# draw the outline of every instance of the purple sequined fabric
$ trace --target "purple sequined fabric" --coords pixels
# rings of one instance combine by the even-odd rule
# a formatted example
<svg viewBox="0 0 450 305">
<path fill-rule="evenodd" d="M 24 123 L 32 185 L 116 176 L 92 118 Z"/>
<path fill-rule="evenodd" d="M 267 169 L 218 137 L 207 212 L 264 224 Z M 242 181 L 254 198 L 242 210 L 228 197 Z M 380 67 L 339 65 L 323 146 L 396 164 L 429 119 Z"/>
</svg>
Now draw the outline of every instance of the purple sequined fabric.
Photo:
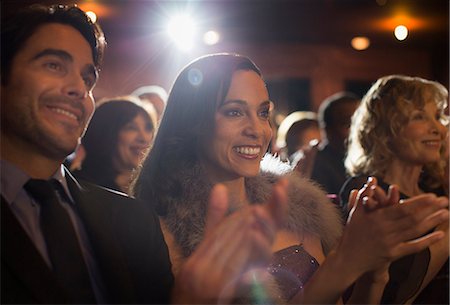
<svg viewBox="0 0 450 305">
<path fill-rule="evenodd" d="M 270 264 L 268 270 L 274 277 L 281 290 L 282 295 L 278 297 L 288 301 L 303 288 L 304 284 L 309 280 L 312 275 L 317 269 L 319 265 L 315 258 L 310 255 L 301 245 L 295 245 L 281 250 L 274 253 Z"/>
</svg>

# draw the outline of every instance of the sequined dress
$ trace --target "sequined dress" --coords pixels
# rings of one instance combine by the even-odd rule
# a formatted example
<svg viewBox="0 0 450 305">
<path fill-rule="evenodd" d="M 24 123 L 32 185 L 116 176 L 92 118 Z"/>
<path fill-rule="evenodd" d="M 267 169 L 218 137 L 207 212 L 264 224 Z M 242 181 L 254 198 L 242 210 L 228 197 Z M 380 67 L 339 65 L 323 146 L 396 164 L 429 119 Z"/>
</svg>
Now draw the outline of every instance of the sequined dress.
<svg viewBox="0 0 450 305">
<path fill-rule="evenodd" d="M 279 287 L 281 295 L 277 296 L 279 299 L 283 299 L 287 301 L 291 300 L 303 287 L 304 285 L 318 268 L 319 264 L 316 259 L 309 254 L 303 247 L 302 245 L 294 245 L 278 251 L 274 253 L 270 264 L 268 268 L 269 273 L 271 273 Z"/>
</svg>

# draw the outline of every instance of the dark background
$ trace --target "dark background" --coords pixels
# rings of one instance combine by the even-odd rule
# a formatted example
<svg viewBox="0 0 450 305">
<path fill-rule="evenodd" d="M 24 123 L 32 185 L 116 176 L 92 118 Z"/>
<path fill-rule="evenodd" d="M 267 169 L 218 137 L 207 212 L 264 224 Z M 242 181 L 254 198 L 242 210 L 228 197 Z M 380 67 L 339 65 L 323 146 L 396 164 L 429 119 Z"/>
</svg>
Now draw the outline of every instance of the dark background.
<svg viewBox="0 0 450 305">
<path fill-rule="evenodd" d="M 109 44 L 100 81 L 95 91 L 96 98 L 127 94 L 140 85 L 158 84 L 169 90 L 178 71 L 193 58 L 208 53 L 227 51 L 239 52 L 249 56 L 261 67 L 269 86 L 271 97 L 278 102 L 278 109 L 282 114 L 299 109 L 316 110 L 323 98 L 339 90 L 350 90 L 360 95 L 380 76 L 393 73 L 412 74 L 439 81 L 448 88 L 449 76 L 449 0 L 441 0 L 253 0 L 207 0 L 185 1 L 116 0 L 110 1 L 90 0 L 76 2 L 82 9 L 95 11 L 104 30 Z M 200 29 L 215 29 L 221 31 L 222 39 L 218 45 L 207 47 L 198 42 L 198 47 L 190 53 L 183 53 L 176 50 L 167 37 L 164 26 L 168 17 L 176 11 L 189 11 Z M 36 1 L 1 0 L 2 21 L 11 12 Z M 408 38 L 401 42 L 397 41 L 392 33 L 396 20 L 403 20 L 410 30 Z M 369 37 L 372 43 L 367 51 L 356 51 L 351 48 L 350 41 L 353 37 L 362 35 Z M 39 1 L 41 3 L 52 4 L 56 1 Z M 58 1 L 67 4 L 75 1 Z"/>
</svg>

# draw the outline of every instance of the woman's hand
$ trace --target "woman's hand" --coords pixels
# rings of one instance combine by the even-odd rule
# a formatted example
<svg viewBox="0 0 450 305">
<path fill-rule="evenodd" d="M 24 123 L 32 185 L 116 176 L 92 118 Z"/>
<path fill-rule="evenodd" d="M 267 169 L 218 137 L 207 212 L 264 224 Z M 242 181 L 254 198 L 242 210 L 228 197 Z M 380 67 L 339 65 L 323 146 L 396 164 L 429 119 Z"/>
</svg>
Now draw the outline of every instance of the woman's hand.
<svg viewBox="0 0 450 305">
<path fill-rule="evenodd" d="M 306 178 L 310 178 L 314 167 L 315 160 L 318 150 L 319 141 L 313 140 L 308 144 L 304 146 L 298 151 L 294 155 L 294 159 L 291 164 L 294 166 L 294 171 Z"/>
<path fill-rule="evenodd" d="M 392 186 L 387 194 L 376 185 L 376 179 L 371 179 L 357 194 L 353 192 L 350 199 L 353 206 L 338 250 L 347 253 L 345 257 L 351 258 L 352 266 L 356 269 L 360 268 L 365 272 L 382 268 L 387 264 L 403 256 L 420 251 L 444 237 L 444 233 L 438 230 L 431 233 L 427 233 L 448 219 L 448 198 L 439 198 L 432 194 L 424 194 L 402 201 L 398 201 L 399 195 L 397 186 Z"/>
<path fill-rule="evenodd" d="M 228 199 L 226 187 L 222 185 L 215 186 L 211 193 L 205 229 L 205 234 L 204 238 L 195 251 L 186 261 L 181 268 L 179 275 L 176 279 L 172 303 L 179 304 L 193 303 L 206 304 L 229 303 L 235 296 L 236 287 L 242 275 L 246 273 L 249 269 L 264 266 L 272 255 L 271 248 L 277 229 L 284 220 L 287 208 L 287 180 L 280 180 L 274 187 L 272 196 L 267 204 L 247 206 L 227 217 Z"/>
</svg>

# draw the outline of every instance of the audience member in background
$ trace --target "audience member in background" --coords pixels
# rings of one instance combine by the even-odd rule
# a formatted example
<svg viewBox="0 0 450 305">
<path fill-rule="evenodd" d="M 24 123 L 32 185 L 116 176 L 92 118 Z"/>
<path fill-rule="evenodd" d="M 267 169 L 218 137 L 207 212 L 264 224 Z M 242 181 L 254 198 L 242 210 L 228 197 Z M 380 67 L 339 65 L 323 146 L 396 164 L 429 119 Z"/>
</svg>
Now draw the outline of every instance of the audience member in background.
<svg viewBox="0 0 450 305">
<path fill-rule="evenodd" d="M 283 149 L 283 154 L 282 159 L 288 159 L 297 151 L 308 145 L 311 141 L 316 140 L 320 143 L 321 136 L 317 116 L 314 112 L 304 111 L 297 111 L 288 115 L 281 123 L 277 132 L 277 145 Z"/>
<path fill-rule="evenodd" d="M 176 292 L 173 304 L 217 304 L 223 285 L 258 262 L 269 256 L 274 233 L 282 218 L 286 200 L 284 185 L 277 185 L 269 204 L 239 211 L 232 217 L 225 217 L 228 204 L 223 186 L 216 186 L 211 193 L 204 239 L 186 263 L 183 272 L 188 275 L 185 281 L 177 281 L 174 288 L 169 258 L 158 220 L 154 212 L 137 200 L 75 179 L 62 165 L 63 160 L 75 149 L 94 111 L 93 89 L 95 85 L 105 44 L 103 33 L 98 24 L 93 24 L 83 11 L 74 6 L 57 5 L 48 7 L 35 5 L 2 20 L 1 35 L 1 189 L 1 304 L 164 304 L 169 302 L 172 289 Z M 240 236 L 240 243 L 236 243 L 236 236 Z"/>
<path fill-rule="evenodd" d="M 318 114 L 319 122 L 322 134 L 322 141 L 317 152 L 312 172 L 311 179 L 317 182 L 330 194 L 338 194 L 342 186 L 346 179 L 346 173 L 344 165 L 344 161 L 346 149 L 346 140 L 348 136 L 351 122 L 351 117 L 359 104 L 360 100 L 357 96 L 352 93 L 346 92 L 339 92 L 325 99 L 319 108 Z"/>
<path fill-rule="evenodd" d="M 444 191 L 448 198 L 449 195 L 450 181 L 450 154 L 449 156 L 450 151 L 449 142 L 450 138 L 448 132 L 447 135 L 445 142 L 445 152 L 443 155 L 443 164 L 445 164 L 443 174 L 442 172 L 443 185 Z M 448 121 L 447 123 L 447 129 L 449 126 Z"/>
<path fill-rule="evenodd" d="M 151 144 L 155 132 L 156 120 L 156 115 L 153 108 L 146 108 L 135 96 L 124 96 L 100 101 L 81 143 L 85 150 L 86 156 L 79 171 L 74 172 L 76 177 L 98 185 L 127 193 L 133 173 L 140 163 Z"/>
<path fill-rule="evenodd" d="M 180 270 L 196 249 L 207 226 L 205 201 L 214 185 L 221 182 L 228 189 L 230 205 L 229 210 L 230 217 L 247 208 L 259 206 L 269 198 L 273 182 L 289 182 L 287 219 L 280 230 L 272 233 L 274 243 L 271 248 L 273 252 L 266 270 L 259 269 L 225 284 L 224 290 L 232 290 L 239 302 L 265 304 L 273 302 L 335 303 L 346 288 L 359 278 L 353 301 L 362 304 L 379 300 L 386 281 L 386 264 L 400 256 L 422 249 L 444 234 L 434 233 L 421 240 L 414 240 L 448 217 L 447 200 L 427 199 L 412 200 L 402 205 L 397 204 L 373 212 L 357 204 L 352 218 L 341 239 L 341 220 L 336 206 L 331 204 L 323 192 L 306 179 L 287 173 L 291 167 L 265 153 L 272 137 L 272 131 L 269 120 L 272 107 L 266 87 L 259 70 L 249 58 L 232 54 L 214 54 L 197 59 L 185 67 L 178 76 L 172 88 L 168 103 L 151 151 L 144 162 L 134 187 L 134 195 L 156 209 L 160 215 L 163 230 L 168 246 L 176 281 L 189 279 L 189 275 Z M 225 246 L 234 249 L 241 241 L 242 235 L 237 233 L 232 243 Z M 442 211 L 439 217 L 423 217 L 438 210 Z M 417 223 L 417 228 L 404 229 L 405 223 Z M 221 276 L 219 270 L 211 269 L 211 277 Z M 280 289 L 268 285 L 274 279 Z M 411 209 L 415 209 L 422 217 L 413 216 Z M 234 263 L 227 263 L 228 270 L 234 270 Z M 255 215 L 247 214 L 249 222 Z M 220 261 L 227 260 L 229 256 L 222 256 Z M 225 235 L 235 234 L 232 230 Z"/>
<path fill-rule="evenodd" d="M 360 188 L 365 182 L 368 175 L 375 176 L 380 186 L 387 192 L 391 184 L 397 185 L 400 192 L 400 198 L 404 199 L 430 192 L 440 195 L 445 195 L 443 181 L 447 136 L 447 129 L 444 125 L 447 119 L 444 114 L 448 98 L 448 92 L 441 84 L 420 78 L 397 75 L 381 77 L 365 95 L 352 120 L 347 157 L 345 163 L 349 173 L 353 176 L 346 182 L 341 195 L 344 206 L 346 210 L 346 199 L 351 189 Z M 433 304 L 448 304 L 449 287 L 448 276 L 448 220 L 439 228 L 446 233 L 446 238 L 415 255 L 411 255 L 393 263 L 390 270 L 390 280 L 383 297 L 384 302 L 400 304 L 415 298 L 422 289 L 432 280 L 430 284 L 416 299 L 416 303 Z"/>
<path fill-rule="evenodd" d="M 130 94 L 136 96 L 144 102 L 152 104 L 156 111 L 157 117 L 157 123 L 161 120 L 166 104 L 168 95 L 164 88 L 156 85 L 149 86 L 143 86 L 138 88 Z"/>
<path fill-rule="evenodd" d="M 288 115 L 281 123 L 278 129 L 277 136 L 277 146 L 282 148 L 281 155 L 281 160 L 289 160 L 292 166 L 296 168 L 304 177 L 309 177 L 311 173 L 317 151 L 317 145 L 320 143 L 321 137 L 317 116 L 314 112 L 304 111 L 297 111 Z"/>
</svg>

